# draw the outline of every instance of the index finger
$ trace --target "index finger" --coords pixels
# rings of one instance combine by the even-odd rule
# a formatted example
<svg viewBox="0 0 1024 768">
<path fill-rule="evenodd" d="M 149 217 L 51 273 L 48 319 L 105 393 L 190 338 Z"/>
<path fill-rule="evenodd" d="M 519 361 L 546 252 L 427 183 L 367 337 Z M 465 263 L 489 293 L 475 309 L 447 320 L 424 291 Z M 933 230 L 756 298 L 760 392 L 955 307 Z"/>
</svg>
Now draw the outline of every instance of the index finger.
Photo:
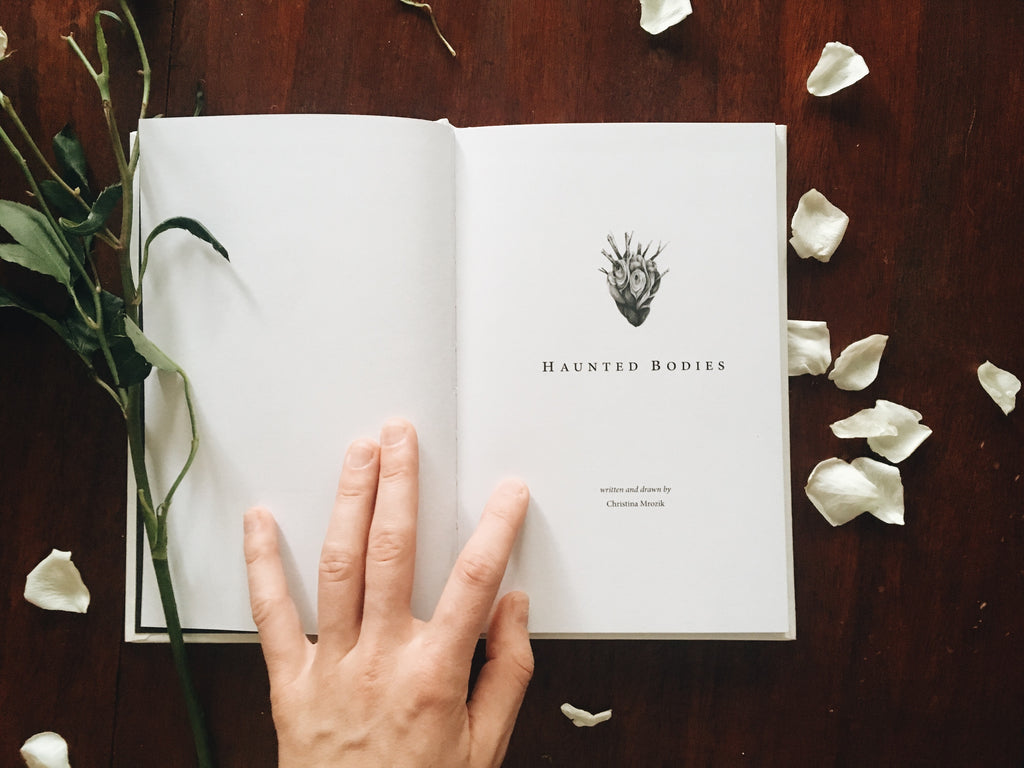
<svg viewBox="0 0 1024 768">
<path fill-rule="evenodd" d="M 529 490 L 521 480 L 509 479 L 499 484 L 487 502 L 479 524 L 460 554 L 451 573 L 430 623 L 440 632 L 445 640 L 453 644 L 456 658 L 469 658 L 490 613 L 516 538 L 525 518 L 529 500 Z"/>
<path fill-rule="evenodd" d="M 310 646 L 303 632 L 297 610 L 289 594 L 287 583 L 280 557 L 276 523 L 268 511 L 258 508 L 247 510 L 244 519 L 244 543 L 252 616 L 257 627 L 270 679 L 275 681 L 282 677 L 294 677 L 303 664 Z"/>
</svg>

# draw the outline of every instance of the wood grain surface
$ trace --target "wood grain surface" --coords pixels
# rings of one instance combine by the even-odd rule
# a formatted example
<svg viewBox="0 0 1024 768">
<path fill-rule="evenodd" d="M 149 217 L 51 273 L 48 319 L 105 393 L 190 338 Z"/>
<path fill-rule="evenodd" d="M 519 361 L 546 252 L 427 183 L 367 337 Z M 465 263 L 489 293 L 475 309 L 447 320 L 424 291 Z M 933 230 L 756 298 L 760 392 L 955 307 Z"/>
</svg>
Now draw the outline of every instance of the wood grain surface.
<svg viewBox="0 0 1024 768">
<path fill-rule="evenodd" d="M 986 358 L 1024 377 L 1022 154 L 1024 4 L 1016 0 L 694 2 L 694 15 L 656 38 L 640 30 L 637 0 L 476 2 L 435 0 L 437 19 L 460 55 L 449 57 L 422 14 L 393 0 L 354 3 L 337 0 L 166 0 L 139 3 L 138 16 L 155 67 L 151 113 L 191 115 L 202 82 L 207 113 L 344 112 L 450 119 L 456 125 L 582 121 L 771 121 L 789 125 L 789 212 L 803 192 L 815 186 L 850 215 L 850 230 L 831 263 L 806 262 L 789 253 L 789 316 L 829 322 L 834 355 L 855 339 L 884 332 L 891 337 L 877 382 L 863 392 L 842 392 L 824 377 L 792 378 L 790 391 L 798 640 L 786 643 L 604 641 L 535 642 L 537 669 L 510 746 L 508 766 L 1021 766 L 1024 751 L 1024 411 L 1004 416 L 977 384 L 976 369 Z M 55 729 L 69 740 L 73 766 L 187 766 L 194 763 L 184 712 L 167 649 L 122 644 L 125 444 L 121 417 L 47 328 L 13 310 L 0 311 L 0 719 L 0 765 L 17 765 L 19 745 L 34 732 Z M 16 54 L 0 63 L 0 83 L 35 134 L 49 137 L 71 120 L 92 151 L 96 179 L 111 180 L 95 90 L 59 36 L 72 31 L 90 54 L 95 0 L 47 0 L 3 5 L 1 20 Z M 863 441 L 838 441 L 827 426 L 878 399 L 891 399 L 921 411 L 935 434 L 901 466 L 906 492 L 906 526 L 887 526 L 867 515 L 834 530 L 807 501 L 802 488 L 810 469 L 823 458 L 863 455 Z M 274 766 L 275 744 L 262 659 L 256 647 L 192 647 L 191 656 L 222 766 Z M 23 601 L 24 574 L 53 547 L 71 550 L 94 596 L 87 615 L 43 612 Z M 852 44 L 872 68 L 868 78 L 835 96 L 817 100 L 804 84 L 826 41 Z M 117 102 L 127 131 L 139 92 L 132 47 L 111 29 Z M 575 729 L 557 710 L 563 700 L 596 711 L 612 707 L 613 719 L 593 729 Z M 23 180 L 7 157 L 0 158 L 0 197 L 25 200 Z M 0 284 L 46 290 L 31 276 L 5 265 Z M 651 584 L 672 601 L 673 585 Z"/>
</svg>

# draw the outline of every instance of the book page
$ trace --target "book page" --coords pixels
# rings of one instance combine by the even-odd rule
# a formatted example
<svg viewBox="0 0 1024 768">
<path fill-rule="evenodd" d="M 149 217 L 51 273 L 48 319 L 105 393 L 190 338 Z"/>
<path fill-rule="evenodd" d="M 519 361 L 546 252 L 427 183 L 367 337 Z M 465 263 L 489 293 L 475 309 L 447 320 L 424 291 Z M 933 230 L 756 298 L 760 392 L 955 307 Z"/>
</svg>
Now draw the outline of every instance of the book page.
<svg viewBox="0 0 1024 768">
<path fill-rule="evenodd" d="M 360 436 L 376 437 L 385 418 L 402 415 L 418 426 L 422 474 L 415 612 L 428 617 L 451 564 L 454 551 L 455 454 L 452 133 L 448 124 L 374 117 L 264 116 L 149 120 L 141 124 L 141 237 L 166 217 L 182 215 L 200 219 L 230 251 L 230 264 L 194 237 L 178 231 L 161 235 L 153 242 L 144 289 L 144 332 L 190 374 L 202 441 L 194 465 L 178 491 L 170 515 L 171 566 L 183 625 L 198 629 L 251 630 L 242 536 L 242 513 L 252 505 L 266 506 L 278 520 L 290 586 L 307 632 L 315 632 L 316 575 L 319 553 L 347 443 Z M 161 499 L 189 450 L 189 431 L 178 377 L 155 371 L 146 384 L 146 437 L 154 489 Z M 146 549 L 139 626 L 165 626 Z"/>
<path fill-rule="evenodd" d="M 608 125 L 501 126 L 457 131 L 460 541 L 472 532 L 491 487 L 502 475 L 519 475 L 530 485 L 533 501 L 504 587 L 524 589 L 531 595 L 531 631 L 538 635 L 787 636 L 793 632 L 784 335 L 785 298 L 779 191 L 784 206 L 784 147 L 780 155 L 774 125 Z"/>
</svg>

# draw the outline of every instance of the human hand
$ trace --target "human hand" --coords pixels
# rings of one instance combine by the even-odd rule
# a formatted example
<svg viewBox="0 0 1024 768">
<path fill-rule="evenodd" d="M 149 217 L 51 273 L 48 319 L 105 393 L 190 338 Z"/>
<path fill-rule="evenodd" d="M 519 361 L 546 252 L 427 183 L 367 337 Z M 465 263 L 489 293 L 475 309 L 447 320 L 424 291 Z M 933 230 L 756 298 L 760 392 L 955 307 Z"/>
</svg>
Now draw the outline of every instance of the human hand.
<svg viewBox="0 0 1024 768">
<path fill-rule="evenodd" d="M 430 622 L 416 620 L 411 614 L 418 492 L 418 451 L 416 433 L 409 423 L 392 419 L 381 430 L 380 444 L 358 439 L 348 448 L 320 560 L 318 592 L 318 642 L 308 642 L 289 594 L 279 554 L 276 524 L 268 511 L 254 508 L 245 515 L 245 548 L 251 604 L 269 674 L 273 717 L 278 735 L 280 768 L 368 766 L 415 768 L 434 766 L 478 768 L 500 765 L 534 666 L 527 629 L 528 599 L 524 593 L 510 592 L 497 604 L 487 632 L 486 660 L 467 703 L 471 659 L 477 640 L 489 617 L 513 544 L 525 516 L 530 493 L 522 482 L 510 479 L 499 484 L 487 504 L 478 527 L 459 556 Z"/>
</svg>

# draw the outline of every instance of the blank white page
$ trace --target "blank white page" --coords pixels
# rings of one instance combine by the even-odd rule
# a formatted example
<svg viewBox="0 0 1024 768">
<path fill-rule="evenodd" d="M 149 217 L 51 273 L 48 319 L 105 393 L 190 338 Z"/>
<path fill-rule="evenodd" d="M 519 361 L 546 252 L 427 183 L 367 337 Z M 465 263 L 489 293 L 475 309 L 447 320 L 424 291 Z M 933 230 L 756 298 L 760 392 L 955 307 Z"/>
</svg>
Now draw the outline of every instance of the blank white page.
<svg viewBox="0 0 1024 768">
<path fill-rule="evenodd" d="M 454 556 L 455 438 L 452 133 L 448 124 L 380 117 L 326 116 L 261 116 L 148 120 L 141 125 L 141 236 L 167 217 L 187 214 L 203 222 L 230 251 L 230 264 L 188 234 L 172 232 L 155 239 L 145 280 L 144 332 L 190 374 L 200 423 L 201 447 L 193 468 L 176 495 L 170 518 L 171 565 L 183 623 L 187 628 L 252 630 L 242 549 L 242 514 L 252 504 L 268 507 L 279 522 L 288 576 L 307 632 L 314 632 L 317 560 L 347 442 L 358 436 L 375 437 L 385 418 L 402 415 L 418 426 L 421 444 L 422 480 L 416 612 L 428 617 Z M 146 384 L 146 427 L 154 487 L 158 493 L 167 488 L 189 448 L 188 428 L 175 376 L 154 373 Z M 143 627 L 165 626 L 146 552 L 140 621 Z"/>
</svg>

